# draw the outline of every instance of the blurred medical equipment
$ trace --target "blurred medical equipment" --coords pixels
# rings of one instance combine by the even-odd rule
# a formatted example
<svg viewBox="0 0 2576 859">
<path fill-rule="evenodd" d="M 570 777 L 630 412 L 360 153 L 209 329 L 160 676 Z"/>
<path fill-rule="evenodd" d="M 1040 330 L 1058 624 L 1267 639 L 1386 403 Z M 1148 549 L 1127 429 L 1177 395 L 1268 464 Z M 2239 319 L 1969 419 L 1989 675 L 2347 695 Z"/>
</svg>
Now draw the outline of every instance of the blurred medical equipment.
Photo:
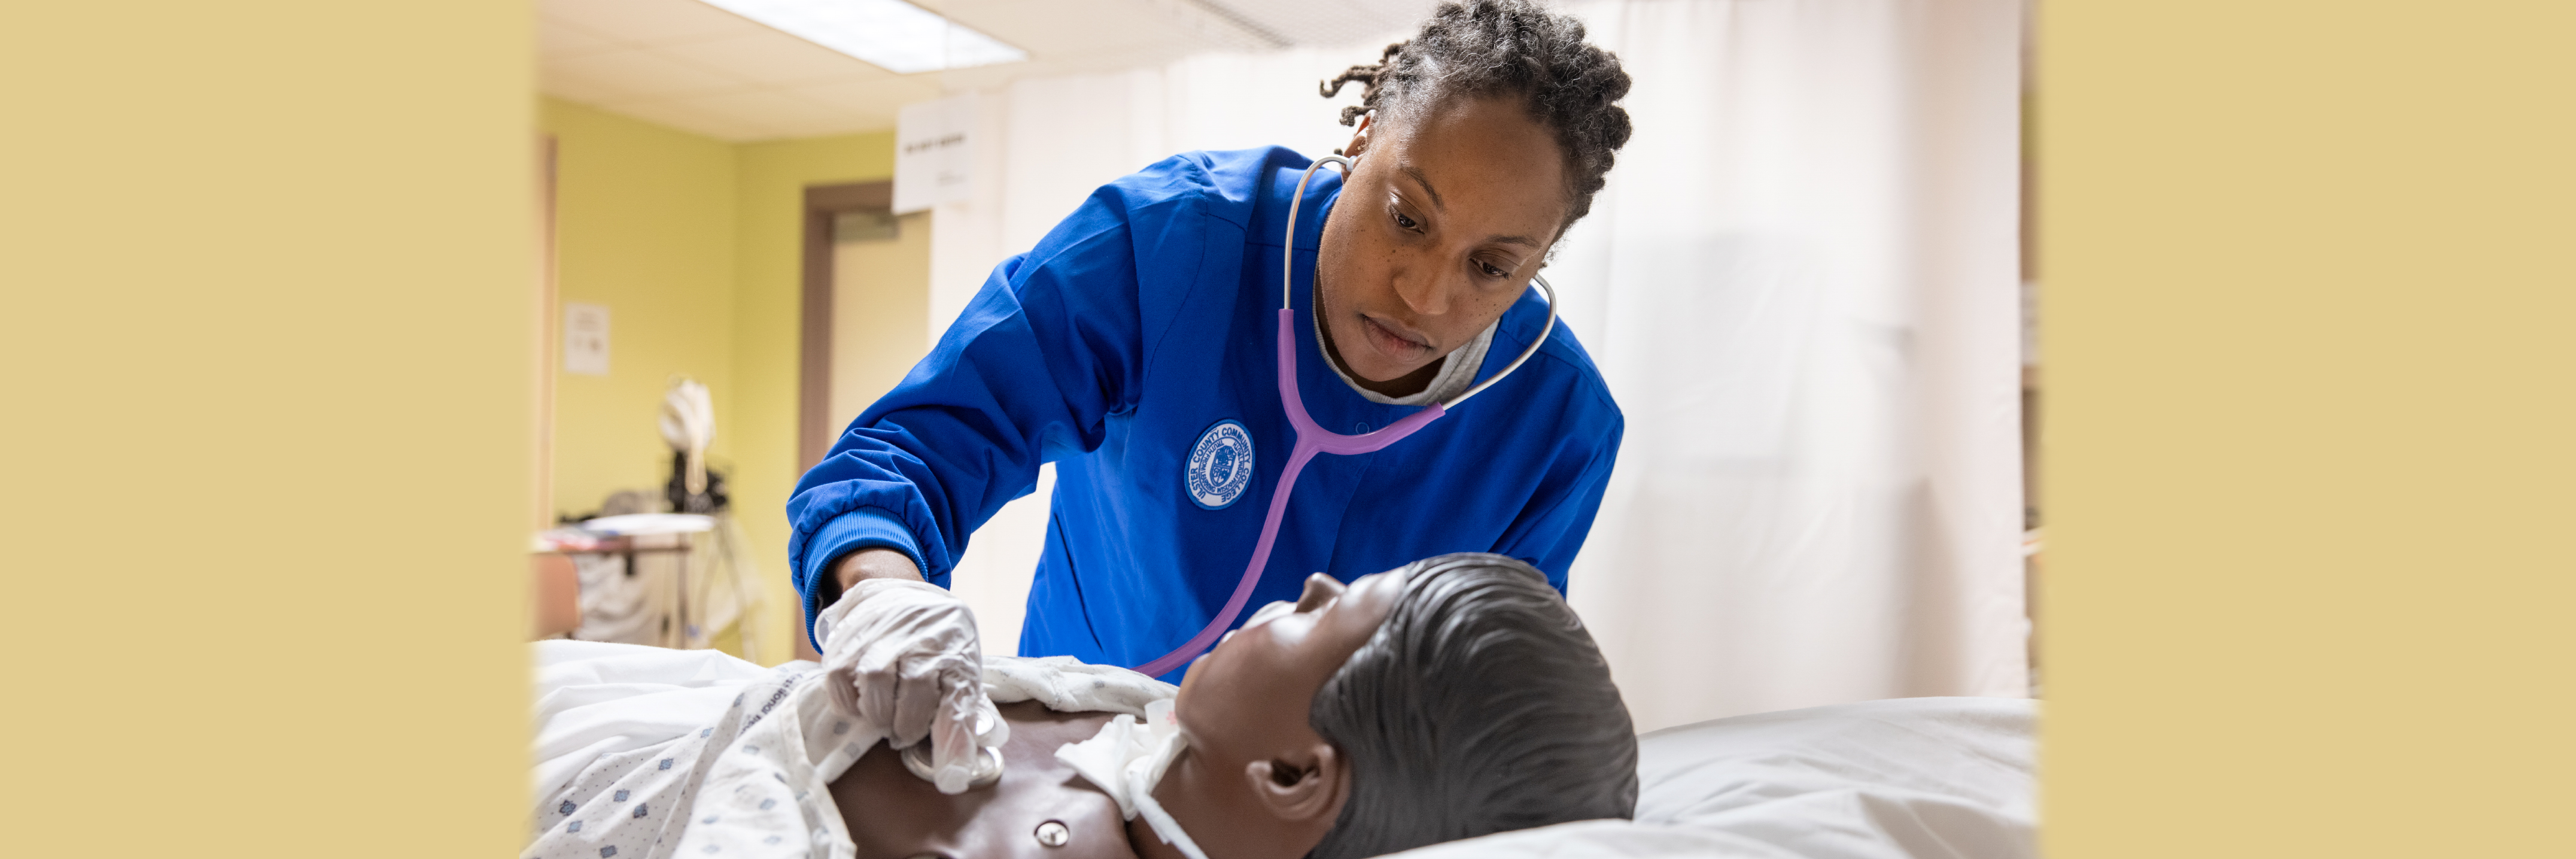
<svg viewBox="0 0 2576 859">
<path fill-rule="evenodd" d="M 578 580 L 580 624 L 568 636 L 575 639 L 695 649 L 711 648 L 728 628 L 737 631 L 742 656 L 756 660 L 780 655 L 765 653 L 755 614 L 764 601 L 755 565 L 738 525 L 731 518 L 722 474 L 708 469 L 705 451 L 715 435 L 711 397 L 704 385 L 684 377 L 674 379 L 663 400 L 658 429 L 673 452 L 673 473 L 662 497 L 676 513 L 652 512 L 653 499 L 641 492 L 619 492 L 609 498 L 597 515 L 538 536 L 538 551 L 562 552 L 572 559 Z"/>
<path fill-rule="evenodd" d="M 1197 634 L 1175 650 L 1134 669 L 1149 676 L 1161 676 L 1184 665 L 1214 644 L 1241 612 L 1262 575 L 1276 539 L 1287 502 L 1303 466 L 1318 453 L 1350 455 L 1374 452 L 1402 439 L 1514 372 L 1546 343 L 1557 322 L 1557 295 L 1542 275 L 1532 277 L 1547 298 L 1548 316 L 1540 335 L 1498 373 L 1442 402 L 1434 403 L 1383 428 L 1357 436 L 1324 431 L 1306 412 L 1296 381 L 1293 339 L 1293 270 L 1297 211 L 1313 172 L 1327 163 L 1338 163 L 1346 176 L 1356 163 L 1338 156 L 1321 156 L 1306 169 L 1291 198 L 1283 256 L 1283 298 L 1276 329 L 1277 368 L 1280 396 L 1297 438 L 1275 489 L 1247 569 L 1224 608 Z"/>
<path fill-rule="evenodd" d="M 674 380 L 664 399 L 659 424 L 662 437 L 674 451 L 674 473 L 669 494 L 673 510 L 682 513 L 709 513 L 722 504 L 722 499 L 712 495 L 704 452 L 712 440 L 714 430 L 711 397 L 704 385 L 684 377 Z"/>
<path fill-rule="evenodd" d="M 709 516 L 644 513 L 594 517 L 571 527 L 552 530 L 538 536 L 541 547 L 570 557 L 577 573 L 580 623 L 568 636 L 580 640 L 676 647 L 687 647 L 688 585 L 697 554 L 715 528 L 715 520 Z"/>
</svg>

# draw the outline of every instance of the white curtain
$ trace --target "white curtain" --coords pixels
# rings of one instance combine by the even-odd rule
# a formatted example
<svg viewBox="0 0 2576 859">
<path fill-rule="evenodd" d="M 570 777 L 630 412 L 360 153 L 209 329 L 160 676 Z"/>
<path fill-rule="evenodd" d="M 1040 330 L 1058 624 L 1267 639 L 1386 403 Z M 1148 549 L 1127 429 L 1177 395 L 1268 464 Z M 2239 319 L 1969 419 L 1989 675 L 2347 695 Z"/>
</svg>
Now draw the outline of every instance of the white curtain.
<svg viewBox="0 0 2576 859">
<path fill-rule="evenodd" d="M 1628 432 L 1604 509 L 1572 574 L 1571 597 L 1609 656 L 1641 730 L 1734 714 L 1904 695 L 2025 695 L 2027 636 L 2019 549 L 2018 160 L 2022 6 L 2015 0 L 1631 0 L 1568 6 L 1636 80 L 1626 104 L 1637 130 L 1591 215 L 1567 236 L 1548 272 L 1563 294 L 1565 318 L 1601 366 L 1628 418 Z M 1312 84 L 1382 47 L 1384 40 L 1339 49 L 1205 56 L 1154 69 L 1026 81 L 984 97 L 977 200 L 940 208 L 934 228 L 933 319 L 944 328 L 1001 254 L 1026 248 L 1095 186 L 1176 151 L 1278 143 L 1320 155 L 1348 138 Z M 957 580 L 994 633 L 1014 629 L 1044 523 L 1043 495 L 1025 499 L 980 533 Z"/>
</svg>

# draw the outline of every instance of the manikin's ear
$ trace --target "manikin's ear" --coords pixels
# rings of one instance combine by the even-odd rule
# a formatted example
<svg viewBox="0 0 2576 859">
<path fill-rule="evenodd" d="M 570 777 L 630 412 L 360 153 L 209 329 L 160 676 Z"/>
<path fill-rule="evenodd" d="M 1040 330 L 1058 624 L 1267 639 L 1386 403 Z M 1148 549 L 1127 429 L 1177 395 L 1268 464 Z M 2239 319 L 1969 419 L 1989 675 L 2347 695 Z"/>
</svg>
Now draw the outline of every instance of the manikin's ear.
<svg viewBox="0 0 2576 859">
<path fill-rule="evenodd" d="M 1339 812 L 1342 800 L 1349 792 L 1349 772 L 1330 744 L 1316 744 L 1302 761 L 1286 759 L 1256 760 L 1247 765 L 1245 772 L 1257 801 L 1276 818 L 1286 821 L 1301 822 L 1322 819 L 1327 822 Z"/>
<path fill-rule="evenodd" d="M 1336 153 L 1350 159 L 1356 160 L 1363 154 L 1369 142 L 1374 110 L 1362 115 L 1356 127 L 1350 143 Z"/>
</svg>

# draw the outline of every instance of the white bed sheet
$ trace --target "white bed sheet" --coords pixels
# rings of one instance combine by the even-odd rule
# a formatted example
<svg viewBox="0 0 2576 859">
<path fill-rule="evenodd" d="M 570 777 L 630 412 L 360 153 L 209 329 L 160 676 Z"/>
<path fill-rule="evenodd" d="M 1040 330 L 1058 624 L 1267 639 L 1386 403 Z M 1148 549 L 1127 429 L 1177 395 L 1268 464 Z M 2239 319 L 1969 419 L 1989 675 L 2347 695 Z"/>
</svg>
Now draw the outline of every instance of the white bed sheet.
<svg viewBox="0 0 2576 859">
<path fill-rule="evenodd" d="M 1641 792 L 1636 821 L 1589 821 L 1471 839 L 1397 854 L 1405 859 L 1553 857 L 1744 857 L 1758 859 L 2020 859 L 2035 857 L 2034 754 L 2035 701 L 1999 698 L 1922 698 L 1876 701 L 1729 718 L 1656 732 L 1641 738 Z"/>
<path fill-rule="evenodd" d="M 628 644 L 547 639 L 531 645 L 536 675 L 535 737 L 532 782 L 537 796 L 545 796 L 601 755 L 624 752 L 653 745 L 716 722 L 742 688 L 776 673 L 814 670 L 814 662 L 793 662 L 772 670 L 714 650 L 676 650 Z"/>
<path fill-rule="evenodd" d="M 1876 701 L 1734 717 L 1656 732 L 1640 738 L 1641 795 L 1635 821 L 1588 821 L 1473 839 L 1396 854 L 1404 859 L 1556 857 L 1750 857 L 1754 859 L 2026 859 L 2035 858 L 2034 742 L 2037 702 L 2002 698 L 1920 698 Z M 768 669 L 720 653 L 553 640 L 537 647 L 537 784 L 553 786 L 596 757 L 650 745 L 711 723 L 742 687 L 776 673 L 813 670 L 811 662 Z"/>
</svg>

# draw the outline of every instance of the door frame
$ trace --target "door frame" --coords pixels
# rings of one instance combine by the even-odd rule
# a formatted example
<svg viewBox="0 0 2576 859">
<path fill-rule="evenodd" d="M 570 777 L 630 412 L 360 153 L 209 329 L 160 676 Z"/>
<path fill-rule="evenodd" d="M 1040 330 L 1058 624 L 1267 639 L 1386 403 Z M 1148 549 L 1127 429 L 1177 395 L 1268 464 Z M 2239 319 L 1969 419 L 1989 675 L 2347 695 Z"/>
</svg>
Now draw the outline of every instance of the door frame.
<svg viewBox="0 0 2576 859">
<path fill-rule="evenodd" d="M 841 214 L 865 211 L 891 213 L 892 181 L 809 186 L 804 188 L 798 418 L 798 474 L 817 466 L 840 434 L 830 413 L 832 385 L 835 275 L 835 221 Z"/>
</svg>

